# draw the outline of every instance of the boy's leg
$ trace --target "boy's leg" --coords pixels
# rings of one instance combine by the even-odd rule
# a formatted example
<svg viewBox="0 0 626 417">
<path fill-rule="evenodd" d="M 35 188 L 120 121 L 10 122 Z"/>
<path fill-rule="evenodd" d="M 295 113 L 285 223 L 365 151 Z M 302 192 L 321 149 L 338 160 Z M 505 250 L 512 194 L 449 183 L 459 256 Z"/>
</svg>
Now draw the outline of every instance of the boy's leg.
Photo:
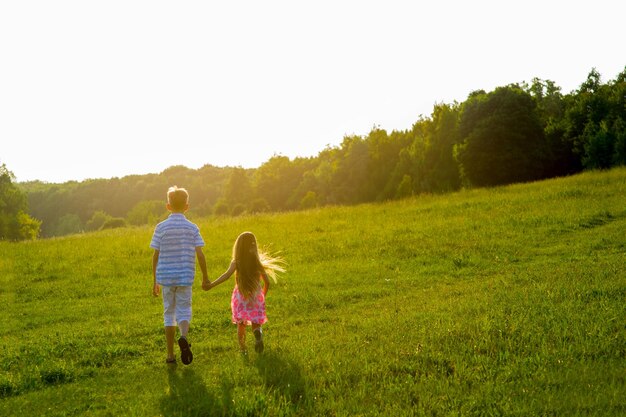
<svg viewBox="0 0 626 417">
<path fill-rule="evenodd" d="M 176 330 L 175 317 L 175 297 L 171 287 L 163 286 L 162 289 L 163 304 L 164 310 L 164 325 L 167 350 L 167 360 L 170 361 L 175 358 L 174 351 L 174 342 Z"/>
<path fill-rule="evenodd" d="M 175 300 L 176 305 L 175 310 L 176 318 L 181 336 L 186 338 L 190 327 L 190 323 L 192 315 L 192 295 L 191 286 L 180 287 L 180 286 L 176 288 Z"/>
<path fill-rule="evenodd" d="M 241 322 L 237 324 L 238 342 L 239 340 L 240 349 L 242 352 L 247 350 L 246 347 L 246 327 L 245 323 Z"/>
<path fill-rule="evenodd" d="M 193 355 L 191 349 L 191 344 L 188 342 L 187 337 L 189 329 L 191 317 L 191 299 L 192 289 L 190 285 L 185 287 L 177 287 L 176 294 L 176 316 L 181 337 L 177 340 L 181 351 L 181 361 L 186 365 L 191 363 L 193 359 Z"/>
<path fill-rule="evenodd" d="M 178 324 L 178 326 L 181 337 L 185 337 L 186 339 L 189 329 L 189 321 L 185 321 L 180 321 Z"/>
<path fill-rule="evenodd" d="M 176 326 L 165 326 L 165 332 L 167 348 L 167 360 L 171 360 L 175 359 L 174 348 L 174 343 L 176 331 Z"/>
<path fill-rule="evenodd" d="M 190 364 L 193 360 L 193 354 L 191 350 L 191 344 L 188 342 L 186 337 L 181 336 L 178 340 L 178 344 L 180 348 L 181 352 L 181 361 L 186 365 Z"/>
</svg>

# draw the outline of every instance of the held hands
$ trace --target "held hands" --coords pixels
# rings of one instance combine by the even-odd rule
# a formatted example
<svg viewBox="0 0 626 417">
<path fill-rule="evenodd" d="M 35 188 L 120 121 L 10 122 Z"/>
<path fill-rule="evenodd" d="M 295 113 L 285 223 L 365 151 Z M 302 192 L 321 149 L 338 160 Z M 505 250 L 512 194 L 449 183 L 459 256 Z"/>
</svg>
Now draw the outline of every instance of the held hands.
<svg viewBox="0 0 626 417">
<path fill-rule="evenodd" d="M 159 295 L 160 291 L 160 286 L 156 283 L 153 284 L 152 294 L 155 298 L 156 297 Z"/>
<path fill-rule="evenodd" d="M 202 282 L 202 286 L 203 290 L 207 291 L 211 289 L 213 285 L 212 284 L 207 278 L 204 278 Z"/>
</svg>

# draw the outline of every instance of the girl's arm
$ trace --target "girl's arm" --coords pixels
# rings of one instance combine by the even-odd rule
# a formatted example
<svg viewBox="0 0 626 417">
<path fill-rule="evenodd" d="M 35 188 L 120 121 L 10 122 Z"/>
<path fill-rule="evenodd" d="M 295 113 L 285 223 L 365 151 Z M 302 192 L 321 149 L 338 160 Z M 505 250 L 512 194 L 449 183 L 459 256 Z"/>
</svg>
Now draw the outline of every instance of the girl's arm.
<svg viewBox="0 0 626 417">
<path fill-rule="evenodd" d="M 263 280 L 264 281 L 263 294 L 266 295 L 269 289 L 270 283 L 266 273 L 264 271 L 261 275 L 261 277 Z"/>
<path fill-rule="evenodd" d="M 211 283 L 207 289 L 213 288 L 218 285 L 225 281 L 234 273 L 236 268 L 236 264 L 234 260 L 232 260 L 230 265 L 227 271 L 223 273 L 220 277 Z"/>
</svg>

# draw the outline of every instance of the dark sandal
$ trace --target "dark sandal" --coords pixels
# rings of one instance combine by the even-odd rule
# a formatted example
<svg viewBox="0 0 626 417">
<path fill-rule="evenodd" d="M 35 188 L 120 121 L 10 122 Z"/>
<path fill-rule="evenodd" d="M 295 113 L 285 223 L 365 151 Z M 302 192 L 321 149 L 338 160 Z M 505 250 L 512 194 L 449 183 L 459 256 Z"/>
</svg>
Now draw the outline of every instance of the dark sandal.
<svg viewBox="0 0 626 417">
<path fill-rule="evenodd" d="M 193 359 L 193 355 L 191 349 L 191 344 L 189 343 L 188 342 L 186 338 L 182 337 L 178 339 L 178 343 L 181 350 L 181 360 L 183 364 L 187 365 L 191 363 Z"/>
<path fill-rule="evenodd" d="M 253 332 L 256 340 L 255 345 L 255 351 L 258 353 L 262 353 L 264 350 L 264 346 L 262 332 L 258 330 L 257 330 Z"/>
</svg>

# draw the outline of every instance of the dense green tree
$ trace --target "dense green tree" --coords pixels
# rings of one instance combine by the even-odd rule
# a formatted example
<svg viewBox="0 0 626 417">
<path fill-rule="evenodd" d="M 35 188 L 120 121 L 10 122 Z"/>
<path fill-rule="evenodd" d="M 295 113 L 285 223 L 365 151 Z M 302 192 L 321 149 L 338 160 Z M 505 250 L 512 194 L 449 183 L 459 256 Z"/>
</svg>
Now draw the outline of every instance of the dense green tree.
<svg viewBox="0 0 626 417">
<path fill-rule="evenodd" d="M 278 211 L 288 208 L 287 204 L 291 196 L 297 187 L 301 179 L 301 175 L 298 175 L 295 165 L 288 157 L 275 155 L 257 169 L 254 175 L 254 186 L 258 197 L 263 199 L 268 203 L 271 210 Z"/>
<path fill-rule="evenodd" d="M 250 179 L 247 171 L 240 167 L 232 168 L 230 176 L 224 191 L 224 196 L 226 201 L 231 207 L 240 204 L 246 207 L 254 195 Z"/>
<path fill-rule="evenodd" d="M 134 225 L 138 225 L 155 224 L 164 219 L 167 215 L 166 205 L 164 201 L 154 200 L 150 200 L 146 201 L 142 201 L 136 204 L 127 214 L 126 218 L 129 224 Z"/>
<path fill-rule="evenodd" d="M 56 221 L 54 229 L 54 234 L 58 236 L 80 233 L 84 231 L 83 225 L 79 216 L 73 213 L 69 213 L 64 215 Z"/>
<path fill-rule="evenodd" d="M 300 206 L 301 209 L 310 209 L 318 206 L 319 205 L 318 198 L 317 194 L 313 191 L 308 191 L 305 196 L 301 199 Z"/>
<path fill-rule="evenodd" d="M 397 188 L 395 197 L 398 198 L 403 198 L 408 197 L 412 195 L 412 187 L 413 182 L 411 177 L 410 176 L 410 175 L 405 174 L 403 177 L 402 181 L 399 183 Z"/>
<path fill-rule="evenodd" d="M 427 146 L 427 135 L 429 119 L 421 118 L 417 122 L 413 124 L 412 129 L 407 133 L 409 141 L 409 145 L 400 151 L 399 160 L 392 174 L 393 178 L 399 179 L 398 184 L 404 182 L 403 187 L 410 185 L 412 195 L 431 190 L 430 184 L 426 176 L 426 169 L 425 158 Z M 411 183 L 407 184 L 408 179 L 404 177 L 407 176 L 410 178 Z"/>
<path fill-rule="evenodd" d="M 339 149 L 339 153 L 335 154 L 337 158 L 333 164 L 331 184 L 331 193 L 333 196 L 332 200 L 342 204 L 352 204 L 366 201 L 367 175 L 369 157 L 368 144 L 364 138 L 357 136 L 346 136 L 343 141 Z"/>
<path fill-rule="evenodd" d="M 610 168 L 619 158 L 619 148 L 620 138 L 623 133 L 623 122 L 626 118 L 626 84 L 625 79 L 626 69 L 612 82 L 602 83 L 600 75 L 594 68 L 577 91 L 569 99 L 565 119 L 565 136 L 574 143 L 575 151 L 581 163 L 585 168 L 594 169 Z"/>
<path fill-rule="evenodd" d="M 317 193 L 318 197 L 318 203 L 322 205 L 327 204 L 336 204 L 339 202 L 333 189 L 334 185 L 334 178 L 337 164 L 340 157 L 340 153 L 338 148 L 327 147 L 321 151 L 316 159 L 316 164 L 308 173 L 303 176 L 303 180 L 301 184 L 302 188 L 299 193 L 304 196 L 309 191 L 313 191 Z"/>
<path fill-rule="evenodd" d="M 585 168 L 592 169 L 606 169 L 611 167 L 613 159 L 615 138 L 613 137 L 612 133 L 608 128 L 606 122 L 601 122 L 599 126 L 593 123 L 588 123 L 583 134 L 584 148 L 584 155 L 582 161 Z"/>
<path fill-rule="evenodd" d="M 8 170 L 4 163 L 0 167 L 0 239 L 17 240 L 34 239 L 38 235 L 41 223 L 27 214 L 28 208 L 27 197 L 14 183 L 15 178 L 12 172 Z"/>
<path fill-rule="evenodd" d="M 458 163 L 454 158 L 453 151 L 454 146 L 459 143 L 459 133 L 458 129 L 459 111 L 459 105 L 436 104 L 434 108 L 430 120 L 425 122 L 425 139 L 423 185 L 423 191 L 435 192 L 450 191 L 460 188 L 460 175 Z"/>
<path fill-rule="evenodd" d="M 231 206 L 230 215 L 233 216 L 239 216 L 245 214 L 247 210 L 246 211 L 246 206 L 242 203 L 237 203 Z"/>
<path fill-rule="evenodd" d="M 614 114 L 612 127 L 615 137 L 613 161 L 613 165 L 626 165 L 626 65 L 624 70 L 617 76 L 613 84 L 612 93 L 611 97 L 614 104 Z"/>
<path fill-rule="evenodd" d="M 566 135 L 567 125 L 565 115 L 567 104 L 566 98 L 562 95 L 561 90 L 553 81 L 534 78 L 531 85 L 524 87 L 535 100 L 545 138 L 545 147 L 542 155 L 543 167 L 543 177 L 552 177 L 572 174 L 579 171 L 582 167 L 579 155 L 575 151 L 575 141 Z"/>
<path fill-rule="evenodd" d="M 250 209 L 249 209 L 251 213 L 260 213 L 267 212 L 271 211 L 271 208 L 268 202 L 263 198 L 256 198 L 251 202 L 250 207 Z"/>
<path fill-rule="evenodd" d="M 459 131 L 461 142 L 456 148 L 456 155 L 464 175 L 474 186 L 488 186 L 539 179 L 542 174 L 542 152 L 544 148 L 543 131 L 537 114 L 536 105 L 531 96 L 517 85 L 496 88 L 492 93 L 471 96 L 463 105 L 460 116 Z"/>
<path fill-rule="evenodd" d="M 384 129 L 374 128 L 365 139 L 368 146 L 369 157 L 365 190 L 365 199 L 368 201 L 378 200 L 379 201 L 395 198 L 397 188 L 403 177 L 404 173 L 396 170 L 400 161 L 401 151 L 410 145 L 411 141 L 411 136 L 408 132 L 402 131 L 392 131 L 390 135 Z"/>
<path fill-rule="evenodd" d="M 213 214 L 217 216 L 225 216 L 229 214 L 230 212 L 229 206 L 225 199 L 219 199 L 214 206 L 213 210 Z"/>
<path fill-rule="evenodd" d="M 626 124 L 622 118 L 618 118 L 615 122 L 614 128 L 613 129 L 616 133 L 615 140 L 613 158 L 613 164 L 616 166 L 622 165 L 626 165 Z"/>
</svg>

